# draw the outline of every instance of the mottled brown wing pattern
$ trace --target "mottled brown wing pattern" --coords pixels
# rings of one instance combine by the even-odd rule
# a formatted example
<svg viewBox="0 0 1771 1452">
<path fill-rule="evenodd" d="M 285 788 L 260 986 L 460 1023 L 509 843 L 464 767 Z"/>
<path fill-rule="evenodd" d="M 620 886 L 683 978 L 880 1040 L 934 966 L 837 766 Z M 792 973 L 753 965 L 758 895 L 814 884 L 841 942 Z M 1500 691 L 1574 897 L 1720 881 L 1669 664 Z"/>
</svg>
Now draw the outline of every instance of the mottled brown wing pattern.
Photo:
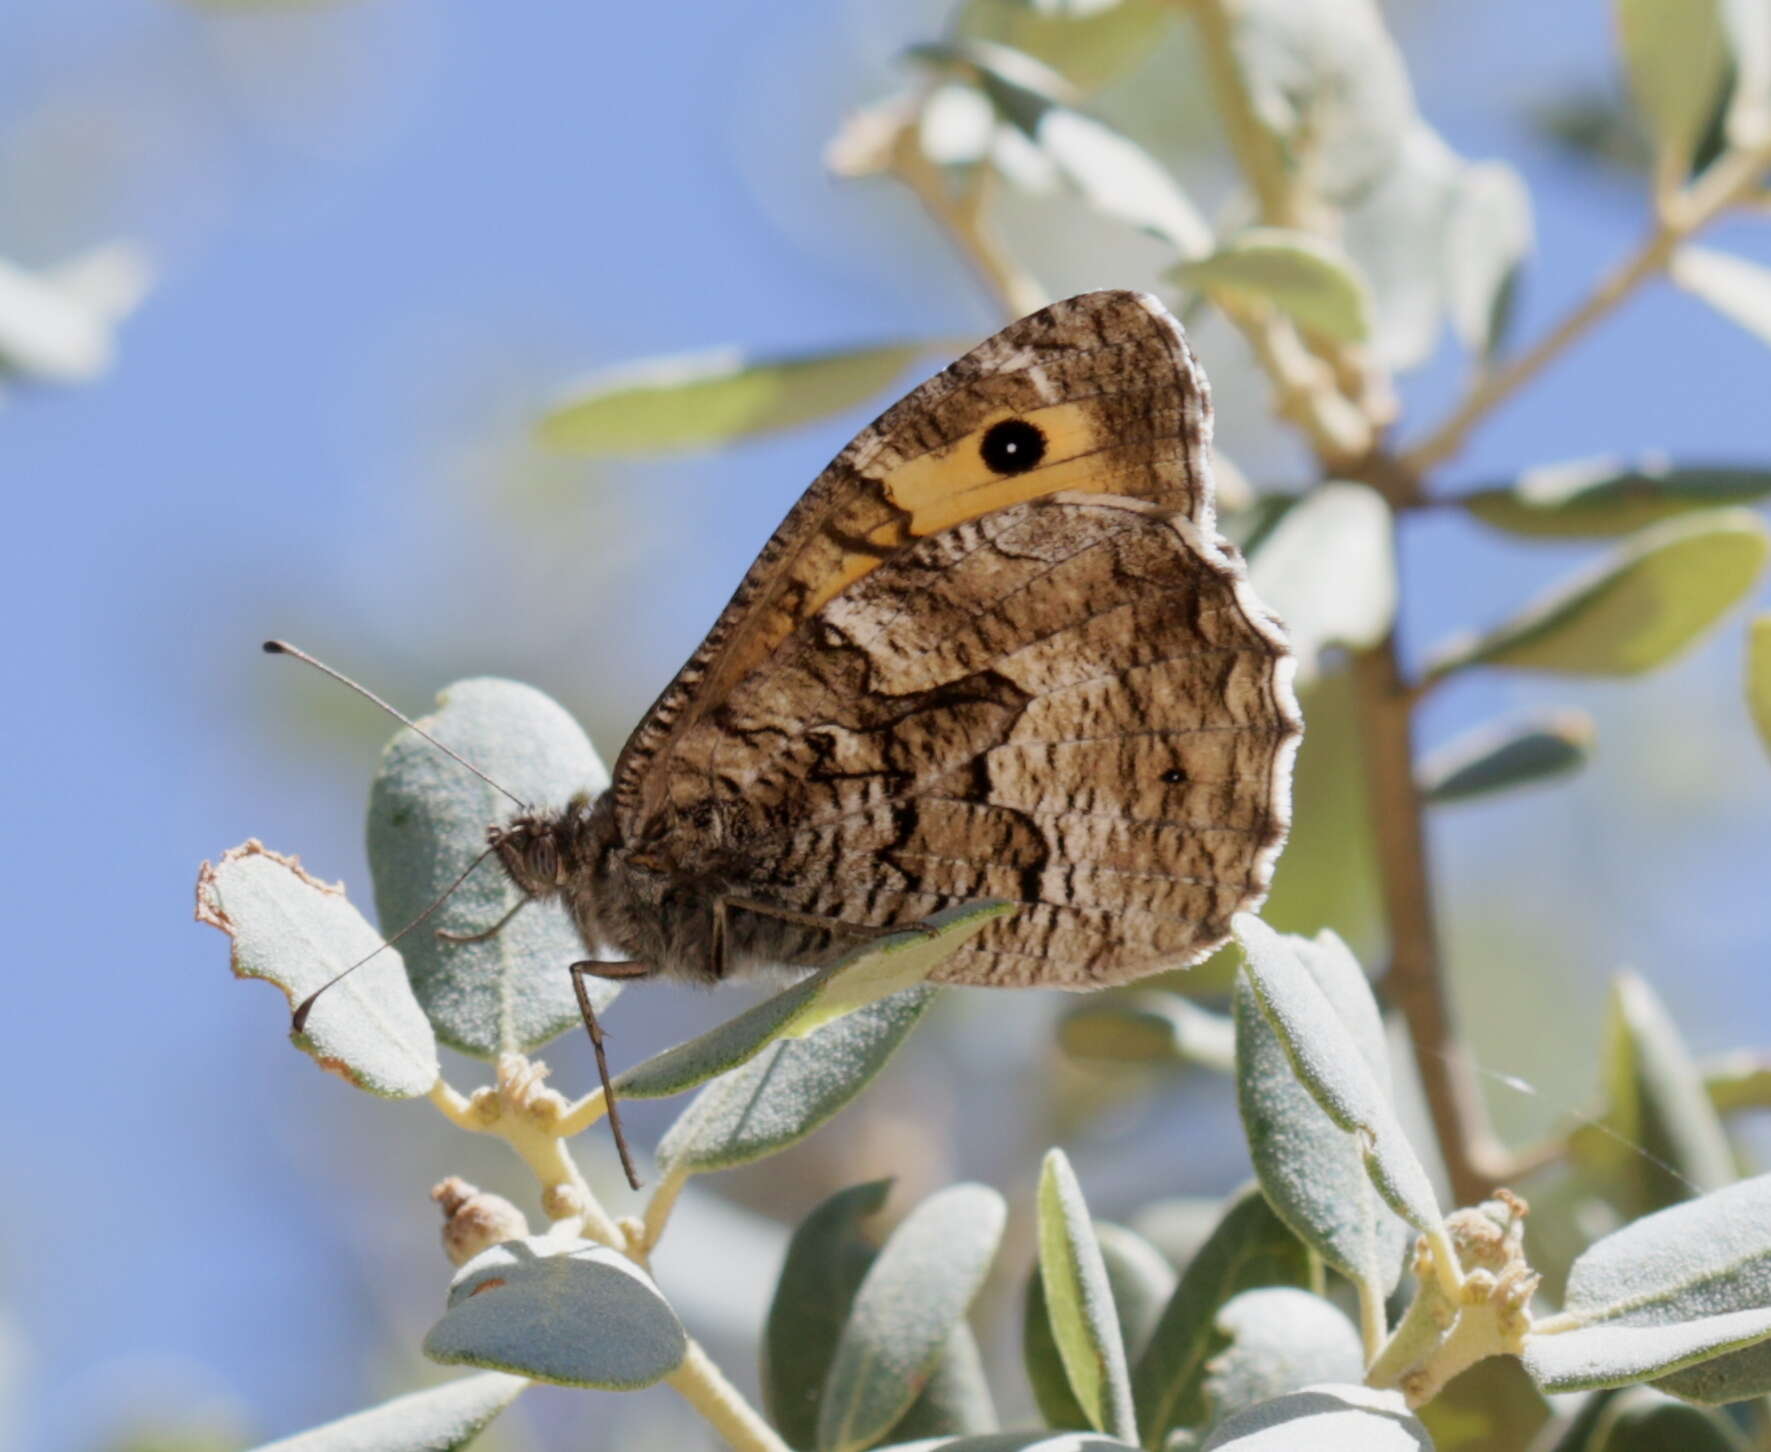
<svg viewBox="0 0 1771 1452">
<path fill-rule="evenodd" d="M 734 874 L 734 893 L 820 916 L 878 925 L 913 921 L 955 901 L 998 896 L 1028 904 L 975 938 L 940 975 L 953 983 L 1093 987 L 1194 960 L 1226 937 L 1230 916 L 1263 896 L 1287 823 L 1290 757 L 1300 732 L 1284 636 L 1248 591 L 1239 559 L 1183 514 L 1131 498 L 1071 493 L 997 510 L 916 543 L 825 603 L 791 641 L 682 733 L 665 767 L 670 801 L 697 815 L 710 869 Z"/>
<path fill-rule="evenodd" d="M 1098 492 L 1151 501 L 1175 509 L 1210 534 L 1212 505 L 1206 467 L 1210 418 L 1203 384 L 1177 326 L 1156 300 L 1131 292 L 1100 292 L 1057 303 L 1010 326 L 913 391 L 854 439 L 813 484 L 769 541 L 706 639 L 640 723 L 616 763 L 612 788 L 618 825 L 630 842 L 657 831 L 672 773 L 661 769 L 683 735 L 835 598 L 922 539 L 1031 499 L 1063 491 Z M 1046 449 L 1038 467 L 1004 477 L 983 464 L 978 443 L 992 425 L 1012 416 L 1027 419 L 1042 432 Z"/>
</svg>

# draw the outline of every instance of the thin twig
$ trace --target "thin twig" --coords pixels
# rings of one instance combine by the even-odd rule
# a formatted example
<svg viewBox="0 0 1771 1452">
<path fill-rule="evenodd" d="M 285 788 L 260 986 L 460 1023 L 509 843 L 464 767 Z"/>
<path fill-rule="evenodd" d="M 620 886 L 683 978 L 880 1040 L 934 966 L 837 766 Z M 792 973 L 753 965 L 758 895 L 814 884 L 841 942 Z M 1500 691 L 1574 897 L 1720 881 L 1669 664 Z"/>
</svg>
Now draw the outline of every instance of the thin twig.
<svg viewBox="0 0 1771 1452">
<path fill-rule="evenodd" d="M 988 226 L 984 213 L 987 200 L 988 169 L 982 166 L 972 168 L 967 191 L 956 198 L 940 168 L 923 156 L 915 126 L 906 126 L 900 131 L 891 151 L 890 171 L 911 189 L 930 216 L 944 229 L 962 254 L 968 258 L 1010 317 L 1018 317 L 1041 308 L 1050 300 L 1036 279 L 1010 256 Z"/>
<path fill-rule="evenodd" d="M 683 1364 L 666 1379 L 736 1452 L 792 1452 L 787 1444 L 732 1386 L 698 1343 L 690 1339 Z"/>
<path fill-rule="evenodd" d="M 1634 293 L 1643 283 L 1663 271 L 1680 245 L 1728 209 L 1751 198 L 1759 190 L 1766 167 L 1771 165 L 1771 140 L 1727 152 L 1685 191 L 1667 200 L 1660 209 L 1660 218 L 1651 234 L 1584 299 L 1529 348 L 1478 381 L 1447 418 L 1401 457 L 1408 471 L 1417 477 L 1460 451 L 1472 429 Z"/>
<path fill-rule="evenodd" d="M 1457 1034 L 1438 943 L 1421 800 L 1413 767 L 1412 700 L 1400 674 L 1393 634 L 1353 658 L 1353 684 L 1360 722 L 1391 955 L 1385 991 L 1407 1022 L 1419 1074 L 1454 1197 L 1460 1205 L 1479 1203 L 1494 1186 L 1488 1172 L 1499 1154 L 1472 1066 Z"/>
</svg>

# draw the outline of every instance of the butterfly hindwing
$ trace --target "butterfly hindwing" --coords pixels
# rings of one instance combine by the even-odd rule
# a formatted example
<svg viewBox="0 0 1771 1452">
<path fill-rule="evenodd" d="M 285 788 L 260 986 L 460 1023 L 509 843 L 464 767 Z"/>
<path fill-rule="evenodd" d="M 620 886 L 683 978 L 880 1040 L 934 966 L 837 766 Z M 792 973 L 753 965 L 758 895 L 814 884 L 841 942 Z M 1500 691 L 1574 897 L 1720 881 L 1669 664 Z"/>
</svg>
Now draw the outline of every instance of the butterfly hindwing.
<svg viewBox="0 0 1771 1452">
<path fill-rule="evenodd" d="M 735 894 L 827 918 L 877 925 L 906 922 L 962 900 L 1002 896 L 1028 905 L 975 938 L 940 974 L 951 982 L 1092 987 L 1194 959 L 1226 935 L 1231 914 L 1262 896 L 1286 824 L 1290 751 L 1298 730 L 1284 637 L 1246 589 L 1240 564 L 1184 517 L 1135 499 L 1069 494 L 1006 508 L 918 543 L 827 603 L 793 641 L 682 735 L 668 765 L 670 797 L 685 809 L 715 803 L 720 841 L 742 843 Z"/>
</svg>

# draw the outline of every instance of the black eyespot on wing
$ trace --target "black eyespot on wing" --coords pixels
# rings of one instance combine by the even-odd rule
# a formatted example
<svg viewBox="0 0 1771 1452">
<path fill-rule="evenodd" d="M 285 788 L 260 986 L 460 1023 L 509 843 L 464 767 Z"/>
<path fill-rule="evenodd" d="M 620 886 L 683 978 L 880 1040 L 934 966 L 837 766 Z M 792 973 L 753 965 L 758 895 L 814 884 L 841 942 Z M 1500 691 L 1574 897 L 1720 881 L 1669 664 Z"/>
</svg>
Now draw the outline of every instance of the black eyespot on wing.
<svg viewBox="0 0 1771 1452">
<path fill-rule="evenodd" d="M 1167 784 L 1178 784 L 1186 782 L 1187 774 L 1184 770 L 1178 767 L 1172 767 L 1161 774 L 1160 780 Z"/>
<path fill-rule="evenodd" d="M 985 464 L 997 474 L 1010 475 L 1024 473 L 1037 465 L 1046 453 L 1046 440 L 1042 431 L 1035 425 L 1023 419 L 1012 418 L 1002 420 L 989 428 L 981 442 L 980 453 Z"/>
</svg>

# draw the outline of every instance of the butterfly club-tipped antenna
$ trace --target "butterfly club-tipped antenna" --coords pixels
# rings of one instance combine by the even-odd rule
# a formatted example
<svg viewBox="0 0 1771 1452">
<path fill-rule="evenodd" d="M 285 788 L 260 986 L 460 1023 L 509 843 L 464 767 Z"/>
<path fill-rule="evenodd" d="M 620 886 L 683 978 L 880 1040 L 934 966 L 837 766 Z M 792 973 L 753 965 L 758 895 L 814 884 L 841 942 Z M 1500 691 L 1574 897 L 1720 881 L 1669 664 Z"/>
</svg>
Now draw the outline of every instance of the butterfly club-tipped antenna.
<svg viewBox="0 0 1771 1452">
<path fill-rule="evenodd" d="M 310 654 L 282 640 L 273 639 L 263 642 L 264 653 L 291 656 L 359 694 L 510 800 L 525 817 L 533 813 L 530 806 L 469 761 L 376 694 Z M 586 1030 L 592 1041 L 612 1132 L 624 1172 L 633 1190 L 642 1188 L 621 1124 L 615 1095 L 604 1052 L 604 1035 L 579 975 L 578 965 L 574 965 L 572 976 Z M 440 895 L 415 918 L 365 956 L 323 984 L 296 1006 L 291 1023 L 295 1033 L 303 1033 L 309 1016 L 320 996 L 387 948 L 393 946 L 432 915 L 486 859 L 498 851 L 498 836 Z M 438 930 L 438 937 L 461 944 L 482 941 L 496 935 L 531 898 L 527 894 L 486 931 L 463 935 Z"/>
<path fill-rule="evenodd" d="M 266 654 L 287 655 L 306 664 L 363 697 L 515 803 L 520 812 L 530 812 L 529 805 L 375 693 L 301 649 L 285 641 L 274 639 L 265 641 L 262 648 Z M 305 998 L 296 1008 L 291 1021 L 296 1032 L 301 1034 L 317 998 L 428 919 L 497 848 L 496 841 L 483 852 L 420 914 L 363 958 L 347 967 Z M 517 909 L 512 909 L 485 936 L 489 936 L 504 926 Z M 474 941 L 479 934 L 459 941 Z M 527 896 L 516 907 L 524 905 Z"/>
</svg>

